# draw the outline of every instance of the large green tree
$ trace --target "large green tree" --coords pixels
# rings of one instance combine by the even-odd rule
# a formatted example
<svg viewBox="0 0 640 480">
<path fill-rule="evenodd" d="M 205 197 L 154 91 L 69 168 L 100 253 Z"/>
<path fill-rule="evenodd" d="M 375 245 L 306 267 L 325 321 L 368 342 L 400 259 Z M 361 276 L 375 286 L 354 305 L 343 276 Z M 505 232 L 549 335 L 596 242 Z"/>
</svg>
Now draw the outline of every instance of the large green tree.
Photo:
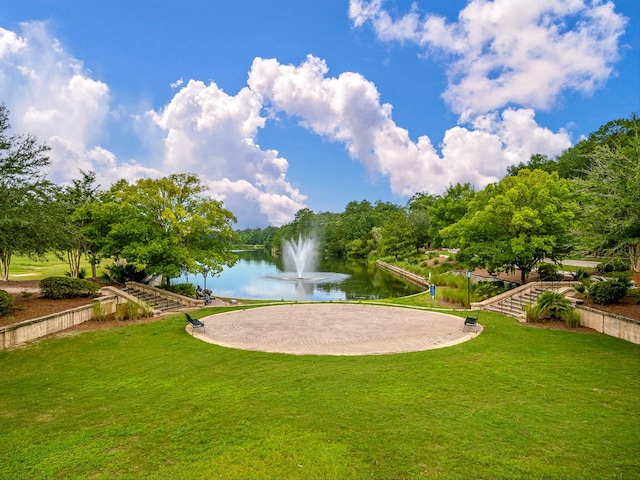
<svg viewBox="0 0 640 480">
<path fill-rule="evenodd" d="M 581 200 L 581 214 L 577 229 L 580 233 L 581 244 L 590 252 L 629 255 L 634 272 L 640 273 L 640 126 L 636 125 L 635 134 L 630 140 L 625 137 L 624 142 L 614 142 L 601 145 L 591 154 L 586 177 L 576 182 Z"/>
<path fill-rule="evenodd" d="M 449 246 L 461 247 L 460 258 L 473 266 L 483 266 L 493 273 L 518 269 L 523 283 L 530 272 L 542 259 L 547 258 L 558 261 L 569 252 L 572 246 L 571 228 L 577 206 L 568 180 L 560 179 L 556 173 L 550 174 L 541 170 L 523 169 L 515 176 L 508 176 L 498 183 L 489 185 L 470 202 L 467 213 L 456 223 L 443 229 L 440 233 Z"/>
<path fill-rule="evenodd" d="M 411 220 L 408 212 L 401 210 L 390 213 L 381 229 L 380 235 L 379 250 L 382 255 L 394 255 L 397 261 L 399 255 L 403 255 L 407 253 L 415 247 L 416 231 L 416 226 Z"/>
<path fill-rule="evenodd" d="M 436 198 L 430 209 L 431 215 L 429 229 L 429 237 L 432 244 L 436 247 L 442 246 L 443 242 L 440 231 L 446 227 L 454 224 L 461 219 L 467 213 L 470 203 L 475 197 L 476 193 L 473 187 L 470 183 L 458 184 L 448 186 L 444 194 Z"/>
<path fill-rule="evenodd" d="M 409 221 L 413 224 L 414 242 L 414 246 L 417 251 L 431 244 L 433 240 L 431 237 L 431 226 L 433 214 L 433 208 L 436 202 L 439 197 L 426 193 L 416 193 L 410 199 L 407 204 L 409 215 Z"/>
<path fill-rule="evenodd" d="M 0 104 L 0 261 L 1 269 L 0 276 L 3 281 L 8 280 L 11 257 L 15 254 L 40 255 L 51 249 L 56 230 L 53 213 L 55 187 L 46 177 L 45 170 L 50 164 L 48 153 L 50 149 L 47 145 L 39 143 L 35 136 L 30 135 L 10 134 L 9 112 L 4 104 Z"/>
<path fill-rule="evenodd" d="M 100 197 L 100 201 L 93 204 L 92 211 L 94 232 L 102 232 L 103 238 L 101 248 L 103 255 L 123 259 L 150 274 L 163 275 L 166 280 L 177 277 L 183 272 L 195 274 L 205 271 L 214 275 L 218 274 L 225 265 L 232 266 L 237 258 L 230 250 L 237 241 L 237 236 L 232 227 L 236 220 L 233 214 L 219 202 L 204 196 L 206 189 L 195 174 L 173 174 L 159 179 L 142 179 L 133 184 L 121 179 Z"/>
<path fill-rule="evenodd" d="M 61 259 L 65 257 L 69 265 L 69 272 L 71 277 L 75 278 L 79 277 L 80 263 L 83 256 L 88 258 L 92 267 L 92 276 L 96 277 L 96 266 L 99 262 L 98 247 L 98 240 L 91 233 L 91 226 L 92 218 L 89 205 L 97 200 L 98 187 L 95 183 L 96 176 L 95 172 L 85 172 L 80 170 L 81 178 L 73 180 L 71 185 L 59 190 L 57 197 L 57 204 L 59 211 L 59 231 L 57 247 L 58 255 Z"/>
</svg>

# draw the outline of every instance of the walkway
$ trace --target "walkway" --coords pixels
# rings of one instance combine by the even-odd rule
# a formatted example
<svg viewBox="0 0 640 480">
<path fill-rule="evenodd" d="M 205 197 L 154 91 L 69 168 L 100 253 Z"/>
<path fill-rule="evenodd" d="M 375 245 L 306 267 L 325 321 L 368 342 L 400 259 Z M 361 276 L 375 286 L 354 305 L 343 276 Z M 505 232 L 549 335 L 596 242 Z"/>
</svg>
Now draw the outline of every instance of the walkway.
<svg viewBox="0 0 640 480">
<path fill-rule="evenodd" d="M 431 311 L 373 305 L 354 304 L 322 303 L 318 304 L 295 304 L 271 306 L 232 311 L 203 318 L 206 328 L 206 333 L 199 329 L 194 332 L 194 336 L 204 341 L 231 348 L 267 352 L 306 355 L 363 355 L 386 354 L 420 351 L 451 346 L 471 339 L 482 333 L 482 325 L 476 332 L 469 330 L 463 331 L 464 318 Z M 186 330 L 191 332 L 189 325 Z"/>
</svg>

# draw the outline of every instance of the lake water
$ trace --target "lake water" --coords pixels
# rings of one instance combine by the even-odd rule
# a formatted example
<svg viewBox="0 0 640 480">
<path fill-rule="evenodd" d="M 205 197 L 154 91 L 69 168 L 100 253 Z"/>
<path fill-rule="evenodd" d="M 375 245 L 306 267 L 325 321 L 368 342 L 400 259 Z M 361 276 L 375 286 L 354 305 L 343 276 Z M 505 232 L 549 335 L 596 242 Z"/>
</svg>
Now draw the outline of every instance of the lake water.
<svg viewBox="0 0 640 480">
<path fill-rule="evenodd" d="M 219 277 L 207 276 L 206 287 L 212 290 L 214 296 L 233 298 L 274 300 L 296 300 L 331 301 L 398 297 L 412 294 L 421 291 L 419 287 L 395 277 L 385 271 L 364 262 L 321 261 L 317 272 L 312 274 L 310 279 L 302 282 L 296 280 L 294 275 L 285 273 L 281 259 L 276 259 L 263 250 L 235 251 L 239 258 L 238 262 L 231 268 L 225 268 Z M 194 276 L 190 275 L 179 280 L 205 287 L 203 275 Z"/>
</svg>

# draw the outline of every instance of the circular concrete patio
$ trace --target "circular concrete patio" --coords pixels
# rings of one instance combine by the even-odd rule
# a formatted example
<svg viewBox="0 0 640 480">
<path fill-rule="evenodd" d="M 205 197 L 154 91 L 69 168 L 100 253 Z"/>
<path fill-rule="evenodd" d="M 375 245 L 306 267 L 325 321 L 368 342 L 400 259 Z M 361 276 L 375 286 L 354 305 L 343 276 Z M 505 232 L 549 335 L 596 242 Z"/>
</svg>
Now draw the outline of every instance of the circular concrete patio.
<svg viewBox="0 0 640 480">
<path fill-rule="evenodd" d="M 194 333 L 188 325 L 187 330 L 200 340 L 231 348 L 277 353 L 304 355 L 371 355 L 421 351 L 454 345 L 471 339 L 482 333 L 482 326 L 478 326 L 477 331 L 470 329 L 463 331 L 464 318 L 437 312 L 386 306 L 354 304 L 321 303 L 317 304 L 289 304 L 230 311 L 200 319 L 205 325 L 205 331 L 198 329 Z"/>
</svg>

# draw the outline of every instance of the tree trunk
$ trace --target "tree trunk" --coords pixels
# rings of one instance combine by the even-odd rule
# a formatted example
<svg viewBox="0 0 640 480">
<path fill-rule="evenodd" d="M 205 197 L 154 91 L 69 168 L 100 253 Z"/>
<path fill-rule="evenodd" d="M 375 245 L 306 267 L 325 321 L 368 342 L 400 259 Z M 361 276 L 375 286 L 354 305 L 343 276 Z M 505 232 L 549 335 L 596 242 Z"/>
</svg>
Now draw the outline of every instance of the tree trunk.
<svg viewBox="0 0 640 480">
<path fill-rule="evenodd" d="M 79 274 L 80 263 L 82 255 L 82 252 L 78 249 L 72 249 L 67 251 L 68 262 L 70 269 L 70 276 L 73 278 L 78 278 Z"/>
<path fill-rule="evenodd" d="M 8 281 L 10 263 L 11 257 L 11 253 L 6 251 L 2 251 L 1 253 L 0 251 L 0 263 L 2 267 L 2 280 L 4 281 Z"/>
<path fill-rule="evenodd" d="M 636 273 L 640 273 L 640 244 L 636 244 L 629 247 L 629 253 L 631 265 L 631 269 Z"/>
<path fill-rule="evenodd" d="M 629 255 L 631 264 L 631 268 L 633 272 L 633 279 L 636 285 L 636 286 L 640 287 L 640 244 L 636 244 L 629 247 Z"/>
</svg>

